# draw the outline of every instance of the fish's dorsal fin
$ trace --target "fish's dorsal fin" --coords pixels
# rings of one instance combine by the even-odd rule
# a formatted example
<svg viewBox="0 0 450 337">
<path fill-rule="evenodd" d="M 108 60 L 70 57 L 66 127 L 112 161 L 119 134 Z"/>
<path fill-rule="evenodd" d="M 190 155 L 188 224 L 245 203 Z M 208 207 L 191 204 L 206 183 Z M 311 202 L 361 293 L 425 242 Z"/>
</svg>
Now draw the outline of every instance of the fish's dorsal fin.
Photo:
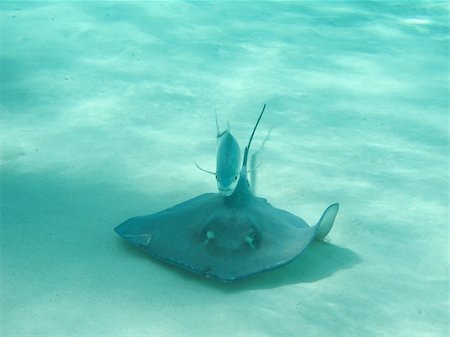
<svg viewBox="0 0 450 337">
<path fill-rule="evenodd" d="M 263 108 L 255 125 L 250 138 L 248 144 L 245 148 L 244 156 L 243 160 L 242 169 L 246 171 L 247 162 L 248 154 L 253 137 L 259 123 L 265 110 L 266 106 L 266 104 L 264 104 Z"/>
</svg>

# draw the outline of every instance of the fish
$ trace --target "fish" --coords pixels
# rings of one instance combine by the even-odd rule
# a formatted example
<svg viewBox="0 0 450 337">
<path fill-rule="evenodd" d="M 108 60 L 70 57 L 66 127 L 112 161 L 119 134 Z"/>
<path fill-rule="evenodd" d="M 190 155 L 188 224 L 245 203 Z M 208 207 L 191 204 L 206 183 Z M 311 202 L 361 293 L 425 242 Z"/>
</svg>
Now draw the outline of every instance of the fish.
<svg viewBox="0 0 450 337">
<path fill-rule="evenodd" d="M 216 180 L 218 190 L 221 195 L 230 196 L 234 191 L 237 185 L 241 164 L 241 157 L 239 145 L 235 137 L 231 134 L 229 121 L 227 124 L 227 129 L 221 132 L 220 129 L 216 111 L 215 115 L 217 132 L 216 138 L 217 142 L 216 165 L 216 171 L 214 172 L 202 168 L 194 161 L 197 168 L 204 172 L 214 175 Z"/>
<path fill-rule="evenodd" d="M 239 280 L 284 266 L 298 257 L 314 239 L 323 240 L 331 230 L 339 209 L 339 203 L 331 204 L 324 212 L 316 225 L 310 226 L 301 218 L 287 211 L 273 206 L 266 199 L 253 195 L 247 175 L 247 159 L 253 137 L 266 108 L 264 105 L 245 149 L 242 164 L 236 186 L 232 194 L 228 196 L 221 193 L 205 193 L 169 208 L 150 215 L 132 217 L 114 228 L 115 232 L 131 244 L 138 247 L 148 254 L 163 261 L 185 269 L 194 273 L 223 282 L 229 282 Z"/>
<path fill-rule="evenodd" d="M 238 182 L 241 163 L 240 147 L 237 141 L 230 131 L 230 126 L 228 122 L 226 131 L 220 132 L 216 113 L 217 137 L 216 171 L 215 176 L 219 193 L 224 196 L 229 196 L 233 194 Z"/>
</svg>

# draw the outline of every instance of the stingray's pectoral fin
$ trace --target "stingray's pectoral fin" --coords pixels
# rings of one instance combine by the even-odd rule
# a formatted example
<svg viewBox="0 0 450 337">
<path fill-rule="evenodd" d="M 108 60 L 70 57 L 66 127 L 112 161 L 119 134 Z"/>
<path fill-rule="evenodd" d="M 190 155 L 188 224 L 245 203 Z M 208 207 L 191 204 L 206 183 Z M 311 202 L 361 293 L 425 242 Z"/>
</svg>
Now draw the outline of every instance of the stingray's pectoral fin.
<svg viewBox="0 0 450 337">
<path fill-rule="evenodd" d="M 322 240 L 327 236 L 331 229 L 333 225 L 334 221 L 339 209 L 339 204 L 337 203 L 333 203 L 335 204 L 330 205 L 324 212 L 316 226 L 318 227 L 316 234 L 316 239 L 318 240 Z"/>
</svg>

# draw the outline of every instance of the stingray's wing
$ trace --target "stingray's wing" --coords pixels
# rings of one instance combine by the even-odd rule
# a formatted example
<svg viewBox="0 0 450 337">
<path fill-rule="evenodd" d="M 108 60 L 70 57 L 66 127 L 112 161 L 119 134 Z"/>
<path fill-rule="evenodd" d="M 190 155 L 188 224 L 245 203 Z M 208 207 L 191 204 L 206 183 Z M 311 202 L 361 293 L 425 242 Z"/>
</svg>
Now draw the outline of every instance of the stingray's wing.
<svg viewBox="0 0 450 337">
<path fill-rule="evenodd" d="M 207 251 L 203 248 L 203 243 L 205 235 L 202 231 L 204 226 L 211 214 L 217 214 L 217 210 L 223 209 L 223 198 L 217 193 L 209 193 L 201 195 L 160 212 L 150 215 L 134 217 L 127 220 L 115 228 L 115 231 L 126 240 L 142 249 L 147 253 L 162 260 L 179 266 L 200 274 L 206 274 L 210 258 Z"/>
<path fill-rule="evenodd" d="M 209 272 L 210 275 L 222 281 L 228 281 L 240 279 L 256 274 L 274 269 L 282 266 L 290 262 L 300 255 L 314 238 L 317 230 L 317 226 L 309 227 L 302 219 L 291 213 L 274 207 L 268 203 L 265 199 L 259 198 L 253 198 L 250 203 L 243 209 L 241 215 L 238 209 L 235 214 L 236 218 L 244 218 L 243 226 L 253 228 L 255 232 L 252 246 L 243 244 L 240 250 L 231 252 L 227 252 L 222 249 L 214 249 L 213 246 L 209 248 L 212 254 L 217 255 L 221 254 L 221 261 L 211 266 Z"/>
<path fill-rule="evenodd" d="M 300 218 L 286 211 L 273 207 L 263 199 L 253 197 L 248 201 L 229 204 L 228 199 L 216 194 L 204 194 L 158 213 L 146 216 L 132 218 L 115 228 L 116 232 L 128 241 L 141 248 L 150 255 L 202 275 L 214 277 L 222 281 L 235 280 L 279 267 L 293 260 L 303 251 L 315 236 L 317 226 L 310 227 Z"/>
</svg>

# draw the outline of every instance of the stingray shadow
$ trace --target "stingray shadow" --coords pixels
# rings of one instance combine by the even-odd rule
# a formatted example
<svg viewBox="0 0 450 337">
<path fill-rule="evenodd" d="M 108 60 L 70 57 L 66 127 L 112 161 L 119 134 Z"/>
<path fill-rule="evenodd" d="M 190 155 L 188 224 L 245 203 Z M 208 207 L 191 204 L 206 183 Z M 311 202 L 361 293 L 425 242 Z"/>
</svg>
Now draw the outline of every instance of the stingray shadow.
<svg viewBox="0 0 450 337">
<path fill-rule="evenodd" d="M 224 283 L 213 279 L 209 279 L 172 265 L 149 256 L 144 252 L 118 238 L 118 243 L 125 252 L 133 255 L 137 258 L 141 258 L 149 260 L 149 262 L 157 264 L 161 268 L 167 268 L 174 272 L 187 281 L 203 283 L 207 287 L 213 288 L 219 291 L 229 293 L 252 290 L 263 289 L 270 289 L 293 284 L 314 282 L 331 276 L 337 272 L 344 269 L 349 269 L 361 261 L 358 255 L 349 249 L 340 247 L 326 242 L 321 242 L 315 241 L 305 250 L 303 254 L 290 263 L 280 268 L 252 276 L 246 279 Z"/>
</svg>

